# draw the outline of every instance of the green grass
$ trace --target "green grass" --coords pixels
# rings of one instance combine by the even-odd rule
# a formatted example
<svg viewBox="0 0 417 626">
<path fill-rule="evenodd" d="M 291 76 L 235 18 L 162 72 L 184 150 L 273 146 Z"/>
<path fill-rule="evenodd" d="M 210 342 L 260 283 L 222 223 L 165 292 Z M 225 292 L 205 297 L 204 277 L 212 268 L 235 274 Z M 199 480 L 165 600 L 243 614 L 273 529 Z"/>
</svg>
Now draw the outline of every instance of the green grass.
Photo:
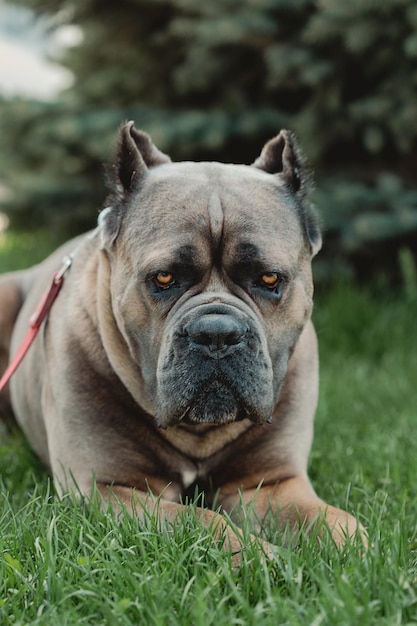
<svg viewBox="0 0 417 626">
<path fill-rule="evenodd" d="M 42 260 L 53 250 L 64 242 L 54 234 L 47 231 L 34 231 L 32 232 L 7 232 L 7 235 L 0 232 L 0 273 L 5 273 L 17 269 L 28 267 L 37 263 Z"/>
<path fill-rule="evenodd" d="M 250 549 L 239 571 L 232 570 L 230 556 L 211 542 L 209 532 L 199 526 L 191 509 L 181 525 L 159 532 L 151 518 L 141 531 L 133 518 L 118 519 L 69 498 L 58 501 L 49 480 L 19 433 L 0 432 L 0 624 L 63 625 L 85 624 L 134 625 L 140 624 L 225 626 L 250 624 L 307 626 L 391 626 L 417 624 L 417 340 L 416 323 L 417 301 L 414 290 L 391 292 L 387 283 L 373 292 L 343 285 L 317 298 L 314 316 L 321 346 L 321 399 L 316 421 L 316 433 L 309 471 L 318 493 L 330 503 L 352 510 L 369 530 L 371 548 L 363 555 L 352 545 L 339 553 L 330 541 L 320 544 L 303 536 L 299 547 L 286 550 L 273 526 L 268 531 L 278 544 L 276 560 L 265 563 L 256 550 Z M 14 263 L 25 264 L 24 251 Z M 4 260 L 0 246 L 0 268 Z"/>
</svg>

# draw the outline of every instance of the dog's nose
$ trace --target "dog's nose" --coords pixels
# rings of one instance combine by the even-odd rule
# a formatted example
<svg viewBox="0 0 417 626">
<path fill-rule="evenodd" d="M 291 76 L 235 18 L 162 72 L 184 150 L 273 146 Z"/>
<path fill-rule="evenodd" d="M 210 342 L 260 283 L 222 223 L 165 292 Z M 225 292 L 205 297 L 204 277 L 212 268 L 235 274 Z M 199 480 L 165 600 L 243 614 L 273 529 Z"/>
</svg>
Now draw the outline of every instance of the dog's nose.
<svg viewBox="0 0 417 626">
<path fill-rule="evenodd" d="M 231 315 L 225 314 L 211 313 L 202 316 L 191 322 L 188 326 L 187 331 L 188 335 L 193 343 L 203 348 L 216 357 L 226 355 L 241 342 L 246 333 L 247 329 L 242 322 Z"/>
</svg>

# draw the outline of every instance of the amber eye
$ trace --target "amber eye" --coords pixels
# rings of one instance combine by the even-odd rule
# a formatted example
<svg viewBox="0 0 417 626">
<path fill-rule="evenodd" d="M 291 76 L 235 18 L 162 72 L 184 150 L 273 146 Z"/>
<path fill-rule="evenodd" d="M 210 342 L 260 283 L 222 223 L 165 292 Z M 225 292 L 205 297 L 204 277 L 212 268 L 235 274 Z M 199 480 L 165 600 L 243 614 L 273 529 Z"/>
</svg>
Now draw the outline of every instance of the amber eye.
<svg viewBox="0 0 417 626">
<path fill-rule="evenodd" d="M 273 296 L 275 300 L 281 300 L 287 280 L 281 273 L 277 272 L 265 272 L 259 277 L 258 281 L 255 286 L 259 287 L 269 292 Z"/>
<path fill-rule="evenodd" d="M 280 276 L 276 273 L 265 273 L 261 275 L 260 281 L 262 286 L 270 290 L 274 290 L 280 285 L 281 281 L 281 280 Z"/>
<path fill-rule="evenodd" d="M 174 276 L 171 272 L 159 271 L 155 276 L 154 280 L 157 287 L 162 290 L 170 287 L 174 285 L 176 281 Z"/>
</svg>

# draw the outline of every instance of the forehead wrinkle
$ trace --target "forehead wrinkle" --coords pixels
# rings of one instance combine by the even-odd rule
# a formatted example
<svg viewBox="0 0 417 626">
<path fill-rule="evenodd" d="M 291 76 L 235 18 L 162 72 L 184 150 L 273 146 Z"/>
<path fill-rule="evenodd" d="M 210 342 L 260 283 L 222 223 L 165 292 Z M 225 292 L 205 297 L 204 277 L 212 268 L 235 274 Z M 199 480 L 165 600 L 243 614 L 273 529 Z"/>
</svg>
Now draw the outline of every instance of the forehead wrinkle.
<svg viewBox="0 0 417 626">
<path fill-rule="evenodd" d="M 224 213 L 220 197 L 216 191 L 214 191 L 209 198 L 207 207 L 209 219 L 209 224 L 210 228 L 211 238 L 216 249 L 219 245 L 223 235 L 224 221 Z"/>
</svg>

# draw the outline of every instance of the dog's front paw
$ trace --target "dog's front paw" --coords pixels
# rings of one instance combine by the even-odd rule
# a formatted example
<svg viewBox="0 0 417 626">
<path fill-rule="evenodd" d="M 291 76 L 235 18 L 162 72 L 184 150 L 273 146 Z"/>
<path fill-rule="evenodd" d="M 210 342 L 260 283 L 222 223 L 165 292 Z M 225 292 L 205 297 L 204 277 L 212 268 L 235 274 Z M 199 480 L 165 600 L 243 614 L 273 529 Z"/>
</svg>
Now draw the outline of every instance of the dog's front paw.
<svg viewBox="0 0 417 626">
<path fill-rule="evenodd" d="M 367 531 L 357 519 L 347 512 L 332 506 L 328 506 L 325 511 L 325 521 L 330 531 L 334 541 L 338 548 L 341 549 L 345 546 L 347 542 L 355 542 L 359 540 L 365 549 L 368 547 L 368 538 Z"/>
</svg>

